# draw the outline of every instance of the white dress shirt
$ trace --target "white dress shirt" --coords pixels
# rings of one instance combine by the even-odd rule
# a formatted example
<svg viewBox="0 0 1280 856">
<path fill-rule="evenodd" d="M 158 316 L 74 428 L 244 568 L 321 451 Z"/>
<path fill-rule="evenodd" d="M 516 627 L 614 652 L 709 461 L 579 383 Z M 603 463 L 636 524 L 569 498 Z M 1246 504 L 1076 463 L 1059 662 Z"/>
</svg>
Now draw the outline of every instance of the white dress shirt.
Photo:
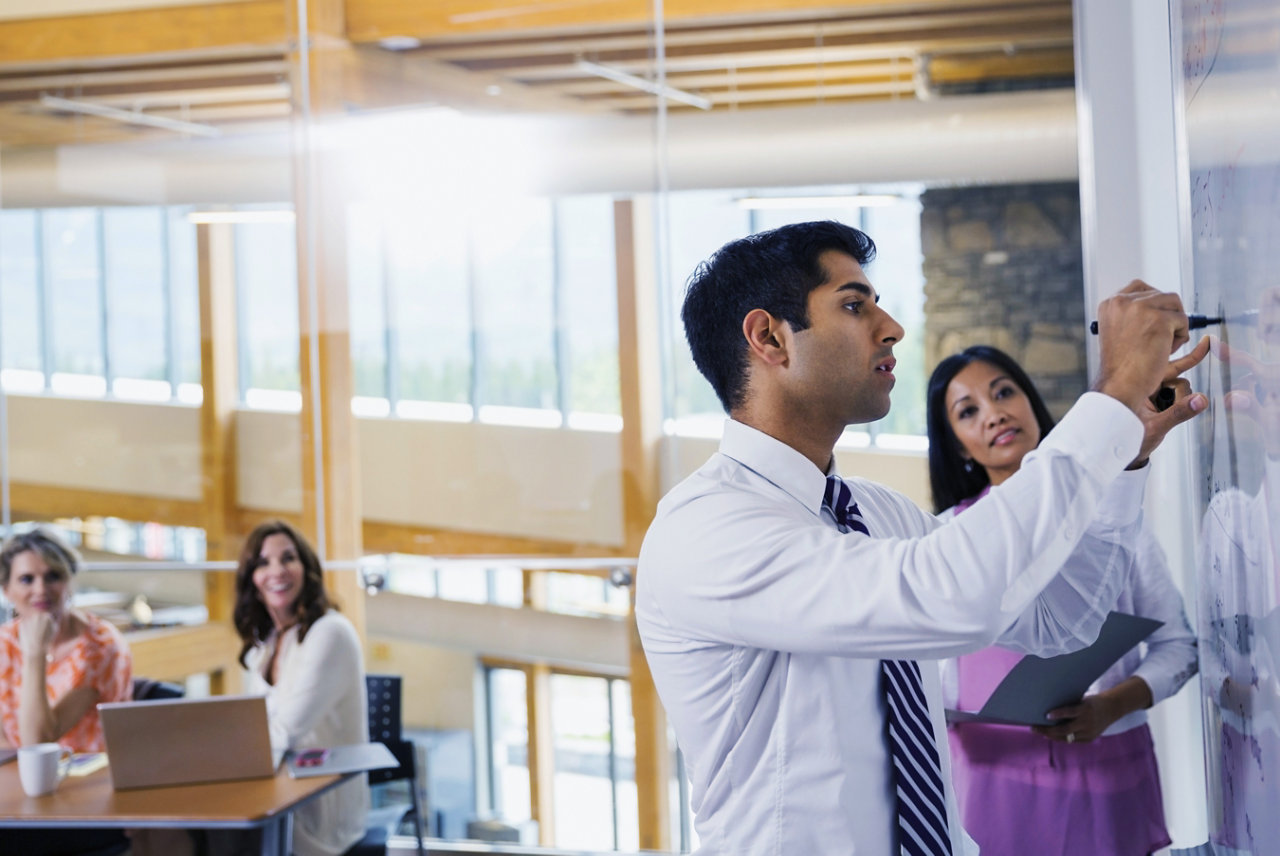
<svg viewBox="0 0 1280 856">
<path fill-rule="evenodd" d="M 1151 534 L 1145 528 L 1140 535 L 1135 561 L 1129 579 L 1113 608 L 1121 612 L 1150 618 L 1163 622 L 1140 646 L 1136 646 L 1105 671 L 1085 694 L 1092 695 L 1115 686 L 1134 675 L 1142 678 L 1151 691 L 1153 706 L 1175 694 L 1198 670 L 1197 639 L 1186 616 L 1182 597 L 1172 581 L 1164 552 Z M 958 672 L 956 659 L 947 659 L 942 665 L 942 683 L 944 703 L 949 709 L 958 706 Z M 1105 729 L 1103 736 L 1119 734 L 1147 723 L 1147 710 L 1139 709 L 1119 718 Z M 938 515 L 944 522 L 954 516 L 948 511 Z"/>
<path fill-rule="evenodd" d="M 332 610 L 313 622 L 301 644 L 297 640 L 297 625 L 280 634 L 273 634 L 264 645 L 251 649 L 246 659 L 250 674 L 250 692 L 266 693 L 272 750 L 330 747 L 368 742 L 369 738 L 365 677 L 358 636 L 350 620 Z M 367 777 L 359 775 L 306 803 L 294 812 L 293 853 L 297 856 L 334 856 L 345 852 L 364 835 L 369 801 Z M 262 674 L 276 645 L 276 683 L 271 686 Z"/>
<path fill-rule="evenodd" d="M 896 822 L 887 747 L 879 659 L 942 659 L 979 649 L 995 641 L 1039 654 L 1060 654 L 1091 642 L 1125 581 L 1136 536 L 1145 471 L 1120 475 L 1137 453 L 1143 431 L 1136 417 L 1115 399 L 1092 392 L 1084 397 L 1007 482 L 946 526 L 895 491 L 859 478 L 846 479 L 872 535 L 842 534 L 822 504 L 826 475 L 793 448 L 738 422 L 727 422 L 719 453 L 662 499 L 640 554 L 634 611 L 652 675 L 687 760 L 701 853 L 707 856 L 887 855 L 891 850 Z M 946 784 L 954 851 L 964 852 L 950 779 L 937 669 L 922 669 Z"/>
</svg>

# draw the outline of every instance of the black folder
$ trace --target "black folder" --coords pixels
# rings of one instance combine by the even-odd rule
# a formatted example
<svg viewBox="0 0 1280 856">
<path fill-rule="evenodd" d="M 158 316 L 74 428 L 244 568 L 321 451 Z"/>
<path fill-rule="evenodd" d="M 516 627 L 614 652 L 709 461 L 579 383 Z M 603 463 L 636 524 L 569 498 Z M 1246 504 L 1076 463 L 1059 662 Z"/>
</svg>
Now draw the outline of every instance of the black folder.
<svg viewBox="0 0 1280 856">
<path fill-rule="evenodd" d="M 979 722 L 1016 725 L 1053 725 L 1045 716 L 1049 711 L 1079 702 L 1089 687 L 1113 664 L 1162 625 L 1162 621 L 1111 611 L 1105 621 L 1095 642 L 1082 650 L 1049 658 L 1027 655 L 1009 673 L 978 712 L 946 710 L 947 722 Z"/>
</svg>

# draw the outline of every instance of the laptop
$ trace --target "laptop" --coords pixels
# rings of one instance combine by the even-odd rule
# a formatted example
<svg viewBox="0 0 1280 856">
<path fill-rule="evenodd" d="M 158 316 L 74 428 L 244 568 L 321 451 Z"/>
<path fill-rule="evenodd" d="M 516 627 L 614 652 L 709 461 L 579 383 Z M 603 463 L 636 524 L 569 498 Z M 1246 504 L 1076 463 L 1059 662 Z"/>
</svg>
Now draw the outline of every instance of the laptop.
<svg viewBox="0 0 1280 856">
<path fill-rule="evenodd" d="M 126 789 L 273 777 L 280 758 L 273 754 L 269 735 L 265 696 L 220 696 L 200 699 L 179 699 L 98 704 L 114 789 Z"/>
</svg>

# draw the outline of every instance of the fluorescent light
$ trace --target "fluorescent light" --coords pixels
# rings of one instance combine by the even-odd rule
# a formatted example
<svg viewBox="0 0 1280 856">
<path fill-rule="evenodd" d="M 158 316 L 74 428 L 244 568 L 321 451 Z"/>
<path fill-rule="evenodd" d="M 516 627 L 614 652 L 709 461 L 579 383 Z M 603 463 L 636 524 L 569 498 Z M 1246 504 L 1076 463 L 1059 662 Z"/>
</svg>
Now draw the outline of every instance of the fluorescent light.
<svg viewBox="0 0 1280 856">
<path fill-rule="evenodd" d="M 378 45 L 386 50 L 396 52 L 403 51 L 414 50 L 422 46 L 422 41 L 415 37 L 404 35 L 393 35 L 378 40 Z"/>
<path fill-rule="evenodd" d="M 836 208 L 848 208 L 881 207 L 890 205 L 900 201 L 901 197 L 890 194 L 860 194 L 839 196 L 805 196 L 745 197 L 737 199 L 737 203 L 741 208 L 758 210 L 765 209 Z"/>
<path fill-rule="evenodd" d="M 152 127 L 200 136 L 212 137 L 221 135 L 221 131 L 213 126 L 134 111 L 126 110 L 90 101 L 74 100 L 43 94 L 40 99 L 41 106 L 52 110 L 90 115 L 113 120 L 128 124 Z"/>
<path fill-rule="evenodd" d="M 664 85 L 660 86 L 653 82 L 620 70 L 579 58 L 576 63 L 576 69 L 656 95 L 704 110 L 710 110 L 712 106 L 710 100 L 676 88 Z"/>
<path fill-rule="evenodd" d="M 295 215 L 293 211 L 285 209 L 269 210 L 259 209 L 245 210 L 194 211 L 187 214 L 187 219 L 194 224 L 212 224 L 231 223 L 236 224 L 259 223 L 294 223 Z"/>
</svg>

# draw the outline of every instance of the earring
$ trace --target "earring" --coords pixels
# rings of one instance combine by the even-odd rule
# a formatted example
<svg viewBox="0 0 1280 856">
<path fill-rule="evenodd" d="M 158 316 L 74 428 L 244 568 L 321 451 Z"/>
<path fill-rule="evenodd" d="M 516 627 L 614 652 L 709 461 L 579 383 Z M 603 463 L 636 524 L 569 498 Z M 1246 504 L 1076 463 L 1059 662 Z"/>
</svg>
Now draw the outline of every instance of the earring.
<svg viewBox="0 0 1280 856">
<path fill-rule="evenodd" d="M 973 459 L 966 459 L 964 462 L 963 467 L 966 473 L 972 473 L 974 470 L 974 463 Z"/>
</svg>

